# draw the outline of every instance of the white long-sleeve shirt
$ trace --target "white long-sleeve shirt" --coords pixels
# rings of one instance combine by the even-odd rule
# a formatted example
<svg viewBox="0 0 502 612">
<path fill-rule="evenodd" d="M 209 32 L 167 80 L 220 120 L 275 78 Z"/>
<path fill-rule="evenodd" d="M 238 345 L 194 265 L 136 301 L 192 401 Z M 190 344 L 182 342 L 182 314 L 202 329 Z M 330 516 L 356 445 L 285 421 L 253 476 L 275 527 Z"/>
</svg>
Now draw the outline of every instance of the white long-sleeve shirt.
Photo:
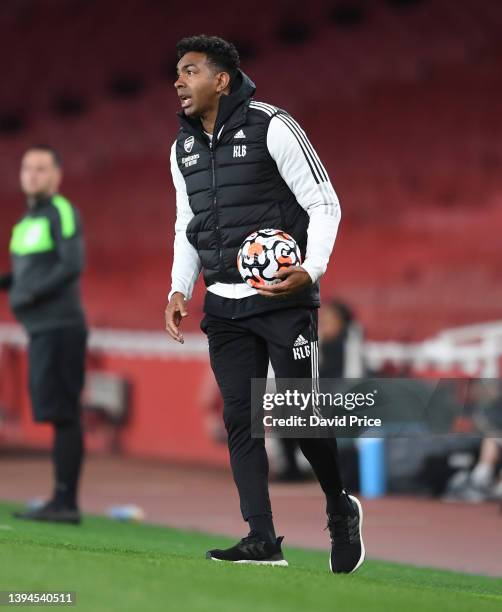
<svg viewBox="0 0 502 612">
<path fill-rule="evenodd" d="M 275 161 L 280 174 L 294 195 L 298 203 L 309 214 L 306 255 L 302 265 L 314 283 L 324 274 L 334 245 L 341 216 L 339 201 L 325 169 L 305 133 L 289 115 L 278 114 L 271 118 L 267 134 L 267 147 L 271 156 Z M 185 181 L 176 161 L 176 142 L 171 148 L 171 171 L 176 193 L 176 204 L 177 214 L 175 226 L 174 256 L 172 270 L 172 282 L 169 300 L 174 292 L 181 292 L 187 300 L 191 298 L 194 286 L 201 269 L 201 263 L 197 251 L 188 241 L 186 234 L 186 227 L 194 215 L 189 205 Z M 239 299 L 254 295 L 258 292 L 246 283 L 222 283 L 218 282 L 209 286 L 207 290 L 221 297 Z M 249 106 L 267 113 L 276 108 L 259 102 L 252 101 Z"/>
</svg>

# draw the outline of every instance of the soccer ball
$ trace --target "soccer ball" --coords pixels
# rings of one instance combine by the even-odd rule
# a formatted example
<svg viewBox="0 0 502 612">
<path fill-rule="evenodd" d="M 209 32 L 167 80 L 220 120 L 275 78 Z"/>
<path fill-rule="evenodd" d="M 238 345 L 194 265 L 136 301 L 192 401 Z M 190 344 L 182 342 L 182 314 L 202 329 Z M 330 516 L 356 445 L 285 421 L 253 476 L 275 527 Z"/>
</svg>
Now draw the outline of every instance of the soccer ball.
<svg viewBox="0 0 502 612">
<path fill-rule="evenodd" d="M 274 274 L 281 269 L 292 266 L 299 266 L 301 262 L 300 250 L 294 238 L 282 230 L 272 229 L 263 229 L 254 232 L 245 238 L 239 250 L 237 257 L 237 266 L 243 280 L 252 287 L 256 288 L 265 285 L 277 284 L 281 279 L 274 278 Z"/>
</svg>

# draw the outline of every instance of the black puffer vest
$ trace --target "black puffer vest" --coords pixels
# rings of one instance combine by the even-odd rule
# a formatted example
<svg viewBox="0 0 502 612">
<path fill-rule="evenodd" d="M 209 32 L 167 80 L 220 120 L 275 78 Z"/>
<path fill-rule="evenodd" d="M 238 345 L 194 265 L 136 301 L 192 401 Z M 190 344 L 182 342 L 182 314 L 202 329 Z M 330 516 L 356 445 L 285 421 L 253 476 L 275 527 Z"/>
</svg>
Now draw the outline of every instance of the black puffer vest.
<svg viewBox="0 0 502 612">
<path fill-rule="evenodd" d="M 273 113 L 286 113 L 281 110 L 265 112 L 248 107 L 255 89 L 254 83 L 243 72 L 238 73 L 232 93 L 221 98 L 211 146 L 199 119 L 188 119 L 183 112 L 179 113 L 181 127 L 176 140 L 176 155 L 179 168 L 185 180 L 190 207 L 194 215 L 187 228 L 187 239 L 197 250 L 201 260 L 206 287 L 216 283 L 242 283 L 236 264 L 237 253 L 244 239 L 255 230 L 268 228 L 281 229 L 293 236 L 299 245 L 303 259 L 305 255 L 307 240 L 308 215 L 300 205 L 280 174 L 267 149 L 267 131 Z M 232 300 L 232 311 L 243 309 L 247 313 L 300 304 L 314 306 L 319 304 L 318 283 L 306 290 L 289 298 L 279 300 L 255 296 L 241 300 Z M 211 310 L 207 303 L 213 299 L 209 291 L 205 311 Z M 246 300 L 246 307 L 235 304 Z M 240 316 L 233 311 L 232 318 Z M 221 304 L 217 308 L 221 314 Z"/>
</svg>

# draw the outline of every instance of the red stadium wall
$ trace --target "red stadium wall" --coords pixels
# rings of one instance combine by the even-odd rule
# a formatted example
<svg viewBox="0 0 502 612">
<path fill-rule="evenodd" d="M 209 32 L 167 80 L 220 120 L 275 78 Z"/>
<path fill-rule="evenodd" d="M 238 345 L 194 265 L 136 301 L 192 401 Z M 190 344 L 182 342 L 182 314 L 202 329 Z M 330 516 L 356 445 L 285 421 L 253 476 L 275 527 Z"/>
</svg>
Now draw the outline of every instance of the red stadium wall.
<svg viewBox="0 0 502 612">
<path fill-rule="evenodd" d="M 118 436 L 120 451 L 130 456 L 155 458 L 210 465 L 224 465 L 228 464 L 226 444 L 216 443 L 210 438 L 205 425 L 205 415 L 201 406 L 201 390 L 203 382 L 207 378 L 209 366 L 205 359 L 171 359 L 107 355 L 99 353 L 99 370 L 116 374 L 128 380 L 131 392 L 131 411 L 126 423 L 120 430 Z M 6 426 L 0 426 L 0 443 L 15 443 L 31 447 L 48 448 L 51 440 L 51 426 L 33 423 L 27 387 L 27 362 L 25 350 L 20 349 L 11 350 L 9 366 L 3 364 L 1 375 L 0 402 L 8 406 Z M 87 434 L 87 449 L 96 451 L 103 450 L 102 431 L 98 430 Z"/>
<path fill-rule="evenodd" d="M 87 363 L 88 382 L 103 379 L 103 374 L 109 374 L 113 380 L 125 381 L 129 389 L 128 414 L 124 424 L 116 425 L 92 409 L 84 410 L 87 449 L 92 452 L 118 452 L 131 456 L 205 465 L 229 465 L 221 417 L 222 402 L 208 362 L 206 338 L 201 334 L 186 334 L 184 346 L 171 342 L 165 333 L 134 332 L 106 329 L 93 329 L 90 336 Z M 376 374 L 415 376 L 421 378 L 445 378 L 500 377 L 502 370 L 502 320 L 494 323 L 450 329 L 421 343 L 367 342 L 363 344 L 363 358 L 370 371 Z M 24 347 L 25 339 L 18 326 L 0 326 L 0 446 L 49 448 L 51 437 L 50 426 L 33 424 L 27 388 L 27 355 Z M 103 406 L 110 397 L 110 388 L 88 385 L 84 397 L 86 406 Z"/>
</svg>

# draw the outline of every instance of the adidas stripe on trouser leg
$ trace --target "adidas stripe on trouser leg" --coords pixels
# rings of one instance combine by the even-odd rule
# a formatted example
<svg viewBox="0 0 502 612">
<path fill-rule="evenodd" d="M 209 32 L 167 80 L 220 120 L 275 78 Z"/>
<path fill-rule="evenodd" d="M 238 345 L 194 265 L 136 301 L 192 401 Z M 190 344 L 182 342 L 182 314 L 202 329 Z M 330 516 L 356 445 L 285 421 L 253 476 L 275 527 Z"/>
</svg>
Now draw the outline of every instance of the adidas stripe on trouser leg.
<svg viewBox="0 0 502 612">
<path fill-rule="evenodd" d="M 266 378 L 269 358 L 277 378 L 312 378 L 312 389 L 318 389 L 317 309 L 307 308 L 285 308 L 240 319 L 232 320 L 206 315 L 200 326 L 208 337 L 211 366 L 224 400 L 224 420 L 227 431 L 231 465 L 234 479 L 238 489 L 242 514 L 245 520 L 250 516 L 272 513 L 268 491 L 268 462 L 263 438 L 251 438 L 251 378 Z M 331 511 L 333 501 L 343 489 L 338 462 L 336 439 L 297 439 L 302 452 L 310 463 L 327 497 L 327 510 Z M 305 339 L 306 344 L 293 345 L 300 335 Z M 294 351 L 308 345 L 311 350 Z"/>
</svg>

